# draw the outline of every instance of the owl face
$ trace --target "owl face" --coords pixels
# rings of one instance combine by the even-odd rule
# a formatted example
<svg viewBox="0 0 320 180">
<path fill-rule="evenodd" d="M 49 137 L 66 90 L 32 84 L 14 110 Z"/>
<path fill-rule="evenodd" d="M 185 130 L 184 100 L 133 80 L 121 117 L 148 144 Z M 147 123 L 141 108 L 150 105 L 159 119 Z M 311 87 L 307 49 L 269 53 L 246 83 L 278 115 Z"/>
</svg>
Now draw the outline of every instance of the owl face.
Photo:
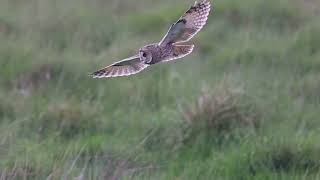
<svg viewBox="0 0 320 180">
<path fill-rule="evenodd" d="M 142 61 L 146 64 L 150 64 L 152 60 L 152 52 L 150 50 L 146 49 L 140 49 L 139 54 L 141 62 Z"/>
</svg>

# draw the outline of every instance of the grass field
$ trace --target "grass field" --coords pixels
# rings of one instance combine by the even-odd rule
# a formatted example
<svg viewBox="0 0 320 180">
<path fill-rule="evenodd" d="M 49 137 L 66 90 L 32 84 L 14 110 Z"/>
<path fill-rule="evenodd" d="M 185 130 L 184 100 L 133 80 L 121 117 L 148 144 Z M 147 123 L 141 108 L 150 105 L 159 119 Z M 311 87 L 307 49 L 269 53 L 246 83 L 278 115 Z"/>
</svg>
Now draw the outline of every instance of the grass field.
<svg viewBox="0 0 320 180">
<path fill-rule="evenodd" d="M 191 42 L 197 45 L 192 55 L 175 62 L 157 65 L 132 77 L 100 80 L 88 78 L 87 73 L 133 54 L 140 46 L 159 41 L 172 23 L 192 4 L 192 0 L 139 0 L 0 0 L 0 180 L 19 179 L 179 179 L 233 179 L 237 180 L 256 179 L 281 179 L 285 180 L 320 179 L 320 3 L 316 0 L 215 0 L 207 25 Z"/>
</svg>

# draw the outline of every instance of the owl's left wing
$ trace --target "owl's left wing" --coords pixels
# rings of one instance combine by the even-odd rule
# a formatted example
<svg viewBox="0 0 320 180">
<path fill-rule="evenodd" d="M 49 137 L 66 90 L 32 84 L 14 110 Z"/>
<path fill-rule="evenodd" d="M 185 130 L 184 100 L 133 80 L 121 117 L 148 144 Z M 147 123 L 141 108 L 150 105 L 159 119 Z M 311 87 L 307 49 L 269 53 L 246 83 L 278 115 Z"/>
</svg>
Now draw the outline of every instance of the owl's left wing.
<svg viewBox="0 0 320 180">
<path fill-rule="evenodd" d="M 149 66 L 141 61 L 138 55 L 136 55 L 110 65 L 91 74 L 89 75 L 92 76 L 94 78 L 103 78 L 114 77 L 127 76 L 138 73 L 144 69 Z"/>
<path fill-rule="evenodd" d="M 188 55 L 193 51 L 194 47 L 194 45 L 173 45 L 171 54 L 165 58 L 162 62 L 165 62 L 179 59 L 184 57 Z"/>
<path fill-rule="evenodd" d="M 169 30 L 165 36 L 159 44 L 162 46 L 166 46 L 168 44 L 173 44 L 173 43 L 189 41 L 195 34 L 201 30 L 206 23 L 210 10 L 211 5 L 209 1 L 210 0 L 201 0 L 201 2 L 196 1 L 194 5 L 175 23 L 171 26 Z"/>
</svg>

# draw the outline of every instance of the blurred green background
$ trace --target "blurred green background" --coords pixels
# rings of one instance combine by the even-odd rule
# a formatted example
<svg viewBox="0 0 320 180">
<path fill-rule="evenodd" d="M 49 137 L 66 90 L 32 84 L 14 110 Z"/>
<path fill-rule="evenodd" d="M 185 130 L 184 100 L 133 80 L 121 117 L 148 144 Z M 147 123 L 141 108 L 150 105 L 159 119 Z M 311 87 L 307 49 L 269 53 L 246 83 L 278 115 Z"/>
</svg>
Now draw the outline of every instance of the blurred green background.
<svg viewBox="0 0 320 180">
<path fill-rule="evenodd" d="M 133 54 L 143 45 L 159 41 L 172 23 L 176 20 L 193 4 L 193 0 L 29 0 L 0 0 L 0 179 L 212 179 L 320 179 L 320 3 L 316 0 L 215 0 L 207 25 L 192 41 L 196 46 L 193 54 L 179 61 L 157 65 L 132 77 L 99 80 L 88 78 L 87 73 Z"/>
</svg>

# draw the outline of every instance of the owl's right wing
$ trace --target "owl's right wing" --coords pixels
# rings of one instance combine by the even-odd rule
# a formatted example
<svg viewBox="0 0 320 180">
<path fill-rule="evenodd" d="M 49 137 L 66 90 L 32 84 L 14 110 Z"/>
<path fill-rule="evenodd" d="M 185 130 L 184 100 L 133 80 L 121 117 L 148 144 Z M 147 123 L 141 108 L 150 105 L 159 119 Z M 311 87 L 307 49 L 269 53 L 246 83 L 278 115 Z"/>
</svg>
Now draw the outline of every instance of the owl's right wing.
<svg viewBox="0 0 320 180">
<path fill-rule="evenodd" d="M 192 6 L 177 22 L 172 25 L 167 33 L 164 37 L 159 44 L 162 46 L 166 46 L 167 44 L 171 44 L 181 42 L 189 41 L 195 34 L 201 30 L 206 23 L 210 11 L 210 7 L 211 5 L 209 1 L 210 0 L 202 0 L 199 2 L 195 1 L 195 5 Z"/>
<path fill-rule="evenodd" d="M 93 78 L 103 78 L 114 77 L 127 76 L 138 73 L 144 69 L 149 66 L 141 61 L 138 55 L 136 55 L 110 65 L 102 69 L 97 71 L 90 74 Z"/>
</svg>

